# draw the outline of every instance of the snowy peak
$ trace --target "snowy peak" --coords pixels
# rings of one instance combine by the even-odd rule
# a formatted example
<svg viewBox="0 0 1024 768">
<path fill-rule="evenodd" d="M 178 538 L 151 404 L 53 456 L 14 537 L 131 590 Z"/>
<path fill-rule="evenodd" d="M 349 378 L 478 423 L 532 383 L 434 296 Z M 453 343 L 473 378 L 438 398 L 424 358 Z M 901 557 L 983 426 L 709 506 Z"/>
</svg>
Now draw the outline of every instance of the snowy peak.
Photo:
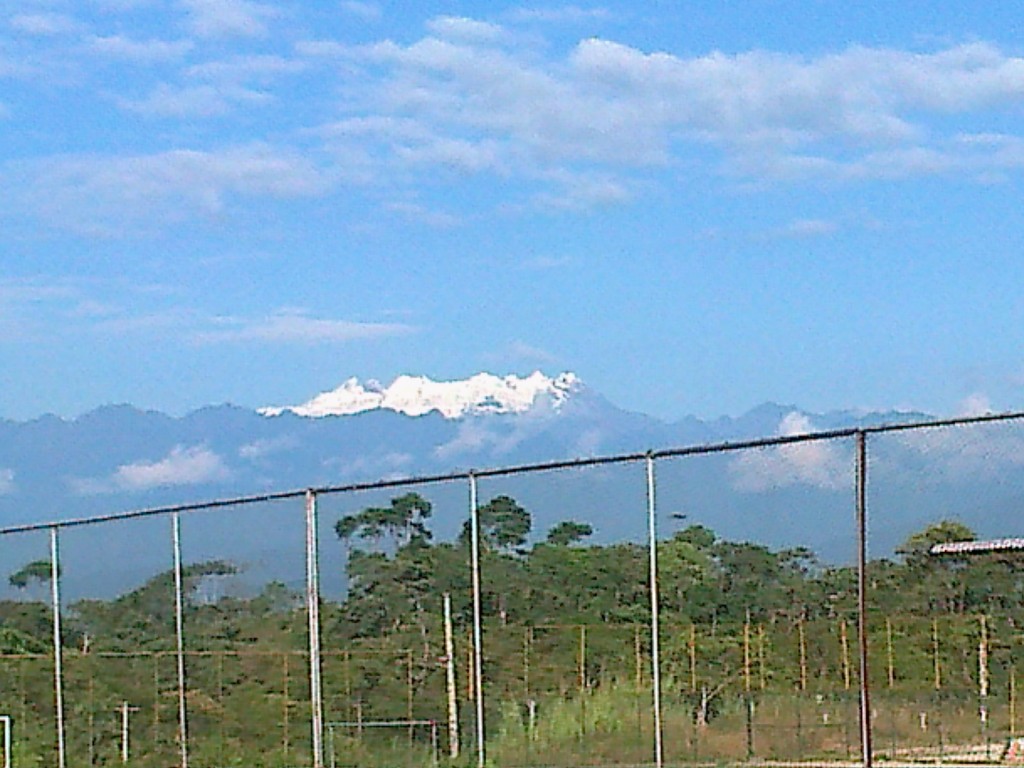
<svg viewBox="0 0 1024 768">
<path fill-rule="evenodd" d="M 425 377 L 404 375 L 397 378 L 386 388 L 371 380 L 364 384 L 355 378 L 350 378 L 334 390 L 322 393 L 302 405 L 262 408 L 259 412 L 265 416 L 276 416 L 286 412 L 309 418 L 350 415 L 372 410 L 384 409 L 416 417 L 436 410 L 447 419 L 457 419 L 468 415 L 487 414 L 522 413 L 543 403 L 557 410 L 571 395 L 583 386 L 576 374 L 565 372 L 552 379 L 537 371 L 523 378 L 513 375 L 501 377 L 487 373 L 479 373 L 465 380 L 435 381 Z"/>
</svg>

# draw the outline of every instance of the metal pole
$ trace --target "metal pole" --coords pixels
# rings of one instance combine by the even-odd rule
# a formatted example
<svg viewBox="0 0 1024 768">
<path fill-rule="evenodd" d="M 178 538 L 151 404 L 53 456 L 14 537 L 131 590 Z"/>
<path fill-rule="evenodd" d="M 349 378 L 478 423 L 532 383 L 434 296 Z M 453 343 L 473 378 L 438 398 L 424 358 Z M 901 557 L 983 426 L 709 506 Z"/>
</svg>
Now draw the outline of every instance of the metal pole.
<svg viewBox="0 0 1024 768">
<path fill-rule="evenodd" d="M 1010 739 L 1016 738 L 1016 673 L 1015 666 L 1011 665 L 1009 681 L 1009 721 Z"/>
<path fill-rule="evenodd" d="M 986 745 L 986 756 L 988 759 L 989 745 L 987 728 L 988 724 L 988 705 L 987 701 L 989 689 L 988 646 L 988 635 L 986 618 L 984 614 L 979 617 L 980 629 L 978 660 L 979 666 L 979 712 L 981 733 Z"/>
<path fill-rule="evenodd" d="M 181 544 L 180 515 L 176 511 L 172 516 L 172 532 L 175 602 L 176 644 L 178 699 L 179 738 L 181 768 L 188 768 L 188 743 L 186 685 L 184 651 L 183 616 L 183 578 Z"/>
<path fill-rule="evenodd" d="M 663 760 L 662 721 L 660 665 L 660 644 L 657 549 L 656 514 L 654 458 L 649 453 L 646 460 L 647 495 L 649 534 L 650 579 L 651 643 L 654 731 L 654 755 L 656 768 L 661 768 Z"/>
<path fill-rule="evenodd" d="M 446 679 L 448 710 L 448 723 L 449 755 L 454 761 L 459 755 L 459 729 L 455 667 L 455 658 L 451 606 L 451 596 L 448 592 L 443 595 L 444 629 L 446 669 Z"/>
<path fill-rule="evenodd" d="M 286 765 L 289 752 L 290 742 L 289 723 L 290 696 L 289 683 L 290 679 L 289 670 L 289 653 L 285 652 L 282 656 L 283 678 L 282 735 L 282 747 Z"/>
<path fill-rule="evenodd" d="M 858 636 L 860 675 L 860 720 L 862 765 L 866 768 L 872 768 L 872 736 L 869 679 L 867 625 L 867 584 L 866 575 L 867 553 L 867 510 L 866 506 L 867 466 L 866 435 L 864 431 L 856 431 L 856 510 L 858 542 L 857 546 L 858 616 Z"/>
<path fill-rule="evenodd" d="M 66 763 L 64 709 L 63 684 L 62 636 L 61 623 L 60 574 L 58 526 L 50 528 L 52 617 L 54 652 L 54 684 L 58 758 L 58 768 L 65 768 Z"/>
<path fill-rule="evenodd" d="M 3 740 L 4 746 L 4 757 L 3 764 L 4 768 L 12 768 L 12 758 L 11 754 L 12 740 L 12 720 L 10 716 L 6 715 L 0 715 L 0 722 L 3 722 L 4 730 Z"/>
<path fill-rule="evenodd" d="M 754 703 L 752 695 L 750 617 L 750 609 L 747 608 L 743 632 L 744 660 L 744 693 L 746 716 L 746 743 L 747 759 L 751 760 L 754 755 L 754 739 L 753 716 Z"/>
<path fill-rule="evenodd" d="M 321 680 L 320 615 L 319 610 L 320 604 L 318 554 L 317 512 L 316 495 L 309 489 L 306 493 L 306 559 L 307 581 L 307 609 L 309 628 L 309 665 L 312 731 L 312 752 L 313 768 L 324 768 L 323 725 L 323 702 Z"/>
<path fill-rule="evenodd" d="M 475 689 L 477 757 L 478 768 L 485 768 L 485 737 L 482 644 L 480 551 L 480 529 L 477 496 L 477 481 L 475 473 L 469 472 L 469 492 L 471 535 L 471 557 L 473 604 L 474 683 Z"/>
<path fill-rule="evenodd" d="M 129 720 L 131 711 L 138 711 L 139 708 L 130 706 L 128 701 L 124 700 L 119 708 L 121 715 L 121 762 L 125 764 L 129 762 L 130 753 L 129 749 L 130 733 Z"/>
<path fill-rule="evenodd" d="M 129 748 L 129 709 L 127 700 L 122 702 L 121 711 L 121 733 L 122 739 L 121 759 L 122 763 L 127 764 L 129 760 L 130 749 Z"/>
</svg>

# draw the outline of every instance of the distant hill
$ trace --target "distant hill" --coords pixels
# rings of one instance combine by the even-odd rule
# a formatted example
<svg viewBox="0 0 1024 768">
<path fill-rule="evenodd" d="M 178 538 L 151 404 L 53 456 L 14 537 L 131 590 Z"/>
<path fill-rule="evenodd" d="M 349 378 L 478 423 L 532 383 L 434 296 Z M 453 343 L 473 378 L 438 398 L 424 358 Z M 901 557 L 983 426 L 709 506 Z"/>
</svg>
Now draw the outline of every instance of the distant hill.
<svg viewBox="0 0 1024 768">
<path fill-rule="evenodd" d="M 796 406 L 764 404 L 741 416 L 705 421 L 692 416 L 672 423 L 619 409 L 571 373 L 550 378 L 538 373 L 524 378 L 480 375 L 462 382 L 434 382 L 421 377 L 403 377 L 387 387 L 352 380 L 301 405 L 252 410 L 226 405 L 208 407 L 178 418 L 125 405 L 103 407 L 72 420 L 48 416 L 25 422 L 0 421 L 0 520 L 5 525 L 70 518 L 176 503 L 297 488 L 635 451 L 927 418 L 923 413 L 806 413 Z M 805 545 L 832 561 L 848 561 L 853 555 L 853 451 L 849 441 L 658 462 L 658 499 L 666 534 L 682 520 L 706 524 L 729 538 L 747 538 L 776 546 Z M 1024 432 L 1014 424 L 880 436 L 871 442 L 871 548 L 876 555 L 889 552 L 912 530 L 941 517 L 957 517 L 987 535 L 1021 534 L 1017 522 L 1024 497 Z M 635 465 L 481 481 L 481 496 L 512 495 L 533 513 L 537 535 L 567 517 L 592 523 L 596 540 L 642 539 L 646 531 L 643 468 Z M 225 556 L 245 562 L 251 569 L 301 584 L 301 503 L 260 510 L 200 513 L 185 519 L 186 557 Z M 166 521 L 154 520 L 65 533 L 69 573 L 84 592 L 108 590 L 168 567 Z M 434 530 L 442 538 L 455 536 L 466 514 L 466 488 L 450 485 L 420 489 L 435 505 Z M 336 546 L 330 528 L 338 517 L 385 501 L 402 490 L 322 499 L 325 551 Z M 13 564 L 47 554 L 44 535 L 0 539 L 0 562 Z M 341 583 L 343 564 L 332 565 L 328 551 L 327 585 Z"/>
</svg>

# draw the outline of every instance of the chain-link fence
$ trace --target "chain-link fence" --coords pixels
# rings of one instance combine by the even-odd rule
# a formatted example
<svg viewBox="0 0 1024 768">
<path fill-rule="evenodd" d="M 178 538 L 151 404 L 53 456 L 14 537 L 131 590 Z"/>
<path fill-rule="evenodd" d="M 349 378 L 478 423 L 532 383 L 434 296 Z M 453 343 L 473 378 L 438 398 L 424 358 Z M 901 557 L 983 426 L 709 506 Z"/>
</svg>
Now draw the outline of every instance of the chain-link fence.
<svg viewBox="0 0 1024 768">
<path fill-rule="evenodd" d="M 513 766 L 683 764 L 778 760 L 821 764 L 835 761 L 966 762 L 1017 758 L 1024 563 L 1013 550 L 934 556 L 933 544 L 974 537 L 979 529 L 1012 536 L 1024 496 L 1024 415 L 1011 415 L 815 432 L 805 423 L 784 423 L 781 437 L 273 494 L 0 529 L 0 558 L 9 573 L 0 595 L 0 722 L 4 727 L 4 758 L 16 765 L 338 766 L 484 764 Z"/>
</svg>

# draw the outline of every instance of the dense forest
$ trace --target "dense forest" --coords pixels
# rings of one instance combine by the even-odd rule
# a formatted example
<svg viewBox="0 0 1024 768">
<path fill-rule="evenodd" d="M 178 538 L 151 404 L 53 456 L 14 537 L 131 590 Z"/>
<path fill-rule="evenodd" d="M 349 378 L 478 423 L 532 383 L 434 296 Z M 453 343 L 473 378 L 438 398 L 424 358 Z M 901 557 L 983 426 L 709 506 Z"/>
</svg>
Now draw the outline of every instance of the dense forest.
<svg viewBox="0 0 1024 768">
<path fill-rule="evenodd" d="M 692 524 L 658 544 L 667 743 L 669 756 L 848 754 L 855 746 L 856 573 L 852 568 L 827 565 L 805 548 L 782 549 L 720 539 L 707 527 Z M 485 626 L 485 690 L 492 754 L 499 765 L 530 762 L 540 749 L 550 762 L 629 761 L 648 759 L 651 728 L 648 548 L 642 543 L 592 544 L 592 527 L 569 519 L 536 536 L 529 511 L 507 496 L 497 496 L 479 509 Z M 336 543 L 346 554 L 349 590 L 342 601 L 323 604 L 324 689 L 331 759 L 335 765 L 395 761 L 432 760 L 447 750 L 441 595 L 453 596 L 462 741 L 472 738 L 469 521 L 455 542 L 433 541 L 430 501 L 414 492 L 337 520 Z M 993 714 L 982 718 L 987 737 L 1016 730 L 1015 674 L 1021 647 L 1016 629 L 1024 619 L 1024 567 L 1013 556 L 933 557 L 927 552 L 934 543 L 974 538 L 973 530 L 944 520 L 908 537 L 893 558 L 872 560 L 868 569 L 872 678 L 882 706 L 891 707 L 892 751 L 976 736 L 978 695 Z M 198 764 L 295 765 L 309 763 L 308 647 L 303 596 L 277 582 L 243 595 L 213 587 L 237 575 L 239 565 L 207 560 L 184 567 L 189 744 Z M 78 600 L 63 610 L 69 764 L 104 764 L 120 760 L 124 707 L 133 712 L 133 763 L 165 764 L 177 755 L 173 572 L 164 573 L 112 600 Z M 22 599 L 0 602 L 0 669 L 3 710 L 18 722 L 16 752 L 23 762 L 49 762 L 53 750 L 52 625 L 47 599 L 50 563 L 34 560 L 8 575 Z M 367 722 L 423 721 L 371 732 Z"/>
</svg>

